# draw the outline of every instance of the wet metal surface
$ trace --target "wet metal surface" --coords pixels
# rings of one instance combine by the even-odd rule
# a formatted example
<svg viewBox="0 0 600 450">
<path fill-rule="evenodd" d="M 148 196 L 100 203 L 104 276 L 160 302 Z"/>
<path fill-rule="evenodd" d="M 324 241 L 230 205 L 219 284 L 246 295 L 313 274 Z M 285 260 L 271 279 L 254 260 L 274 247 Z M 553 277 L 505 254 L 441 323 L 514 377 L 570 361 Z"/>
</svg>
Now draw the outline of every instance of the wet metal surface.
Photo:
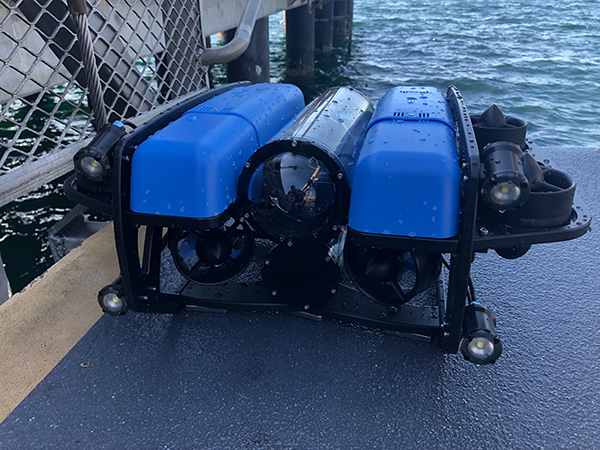
<svg viewBox="0 0 600 450">
<path fill-rule="evenodd" d="M 600 447 L 600 276 L 600 238 L 597 230 L 576 241 L 535 246 L 521 259 L 508 261 L 492 253 L 477 256 L 472 273 L 480 301 L 496 314 L 505 352 L 495 366 L 480 367 L 467 363 L 458 355 L 445 355 L 433 344 L 417 343 L 363 328 L 327 321 L 318 323 L 286 314 L 231 313 L 223 315 L 185 313 L 177 316 L 129 314 L 120 318 L 104 316 L 0 426 L 0 449 L 40 448 L 125 449 L 357 449 L 434 448 L 455 449 L 556 448 L 591 449 Z M 589 205 L 596 222 L 600 219 L 600 153 L 590 150 L 557 149 L 550 152 L 559 167 L 575 177 L 582 199 Z"/>
</svg>

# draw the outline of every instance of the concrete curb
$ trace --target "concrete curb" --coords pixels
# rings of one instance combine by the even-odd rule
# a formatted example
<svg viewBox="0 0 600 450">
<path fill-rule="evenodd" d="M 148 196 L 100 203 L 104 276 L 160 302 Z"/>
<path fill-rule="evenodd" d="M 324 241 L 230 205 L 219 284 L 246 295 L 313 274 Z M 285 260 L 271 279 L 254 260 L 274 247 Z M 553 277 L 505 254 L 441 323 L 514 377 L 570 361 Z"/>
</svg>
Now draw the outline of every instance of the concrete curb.
<svg viewBox="0 0 600 450">
<path fill-rule="evenodd" d="M 103 315 L 97 303 L 97 292 L 120 274 L 114 243 L 112 222 L 83 243 L 50 268 L 47 272 L 9 300 L 0 306 L 0 424 L 12 411 L 39 383 Z"/>
</svg>

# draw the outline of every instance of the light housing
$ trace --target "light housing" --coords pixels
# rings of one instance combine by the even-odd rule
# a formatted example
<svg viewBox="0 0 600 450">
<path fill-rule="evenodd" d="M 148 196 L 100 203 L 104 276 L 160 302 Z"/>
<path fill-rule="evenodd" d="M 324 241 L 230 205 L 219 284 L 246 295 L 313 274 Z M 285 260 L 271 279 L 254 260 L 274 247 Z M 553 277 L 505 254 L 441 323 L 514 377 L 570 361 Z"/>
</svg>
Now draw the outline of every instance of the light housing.
<svg viewBox="0 0 600 450">
<path fill-rule="evenodd" d="M 511 210 L 522 205 L 528 200 L 530 193 L 530 184 L 524 172 L 523 163 L 524 154 L 517 144 L 507 141 L 500 141 L 486 145 L 481 153 L 481 158 L 483 166 L 483 182 L 481 186 L 481 198 L 490 207 L 497 210 Z"/>
<path fill-rule="evenodd" d="M 502 352 L 502 344 L 495 329 L 495 318 L 486 307 L 477 302 L 473 302 L 465 308 L 463 323 L 463 336 L 460 345 L 461 352 L 466 360 L 479 365 L 493 364 L 500 356 Z"/>
<path fill-rule="evenodd" d="M 127 306 L 122 287 L 115 284 L 104 287 L 98 294 L 98 301 L 103 312 L 116 316 L 122 315 L 127 312 Z"/>
<path fill-rule="evenodd" d="M 97 134 L 88 145 L 77 152 L 74 156 L 74 162 L 77 179 L 77 186 L 85 191 L 96 192 L 105 192 L 110 189 L 111 162 L 113 150 L 118 141 L 126 134 L 125 126 L 121 121 L 116 121 L 112 124 L 107 124 L 101 127 Z"/>
</svg>

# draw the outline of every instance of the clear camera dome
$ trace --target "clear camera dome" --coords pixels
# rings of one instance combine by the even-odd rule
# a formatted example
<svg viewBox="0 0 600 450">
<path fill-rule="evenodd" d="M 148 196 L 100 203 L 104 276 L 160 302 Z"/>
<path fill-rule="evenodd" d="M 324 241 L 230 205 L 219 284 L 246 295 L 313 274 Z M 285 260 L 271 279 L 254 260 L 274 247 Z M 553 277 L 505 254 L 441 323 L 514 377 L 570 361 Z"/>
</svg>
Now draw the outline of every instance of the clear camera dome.
<svg viewBox="0 0 600 450">
<path fill-rule="evenodd" d="M 317 232 L 330 220 L 336 198 L 336 188 L 331 174 L 317 157 L 289 152 L 284 152 L 268 159 L 260 165 L 251 178 L 248 195 L 261 226 L 273 237 L 295 238 L 304 237 Z"/>
</svg>

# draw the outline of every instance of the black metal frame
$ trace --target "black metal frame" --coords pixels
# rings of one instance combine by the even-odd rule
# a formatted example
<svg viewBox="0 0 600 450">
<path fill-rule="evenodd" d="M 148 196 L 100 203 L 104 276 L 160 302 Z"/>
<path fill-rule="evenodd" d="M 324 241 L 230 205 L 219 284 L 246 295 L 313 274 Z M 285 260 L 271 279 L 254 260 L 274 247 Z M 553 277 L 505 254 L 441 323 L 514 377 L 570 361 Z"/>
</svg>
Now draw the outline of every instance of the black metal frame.
<svg viewBox="0 0 600 450">
<path fill-rule="evenodd" d="M 363 245 L 420 250 L 451 254 L 447 290 L 442 276 L 433 287 L 437 301 L 437 306 L 420 306 L 408 304 L 396 307 L 375 302 L 358 292 L 340 285 L 335 294 L 329 300 L 317 305 L 292 305 L 279 300 L 266 285 L 260 282 L 253 284 L 232 282 L 217 286 L 206 286 L 189 283 L 180 294 L 160 292 L 160 268 L 161 254 L 167 244 L 168 235 L 163 234 L 166 228 L 211 229 L 222 225 L 231 217 L 244 221 L 245 205 L 239 200 L 223 214 L 207 220 L 190 219 L 132 213 L 129 202 L 130 190 L 131 159 L 136 147 L 151 135 L 177 118 L 190 108 L 236 86 L 230 85 L 200 95 L 160 115 L 124 138 L 115 150 L 112 208 L 116 244 L 122 277 L 114 282 L 123 287 L 128 311 L 175 313 L 187 308 L 247 310 L 263 311 L 267 310 L 307 312 L 317 315 L 391 331 L 439 338 L 439 344 L 445 352 L 457 353 L 462 335 L 464 311 L 469 297 L 471 264 L 475 252 L 526 244 L 572 239 L 585 233 L 589 227 L 591 216 L 577 198 L 571 223 L 557 229 L 517 229 L 497 224 L 489 224 L 477 218 L 481 172 L 479 153 L 475 135 L 465 103 L 459 91 L 454 87 L 448 88 L 447 97 L 456 127 L 458 154 L 462 172 L 459 231 L 455 238 L 440 240 L 421 238 L 378 236 L 361 233 L 348 229 L 346 240 Z M 147 225 L 141 258 L 138 248 L 138 237 L 141 225 Z"/>
</svg>

